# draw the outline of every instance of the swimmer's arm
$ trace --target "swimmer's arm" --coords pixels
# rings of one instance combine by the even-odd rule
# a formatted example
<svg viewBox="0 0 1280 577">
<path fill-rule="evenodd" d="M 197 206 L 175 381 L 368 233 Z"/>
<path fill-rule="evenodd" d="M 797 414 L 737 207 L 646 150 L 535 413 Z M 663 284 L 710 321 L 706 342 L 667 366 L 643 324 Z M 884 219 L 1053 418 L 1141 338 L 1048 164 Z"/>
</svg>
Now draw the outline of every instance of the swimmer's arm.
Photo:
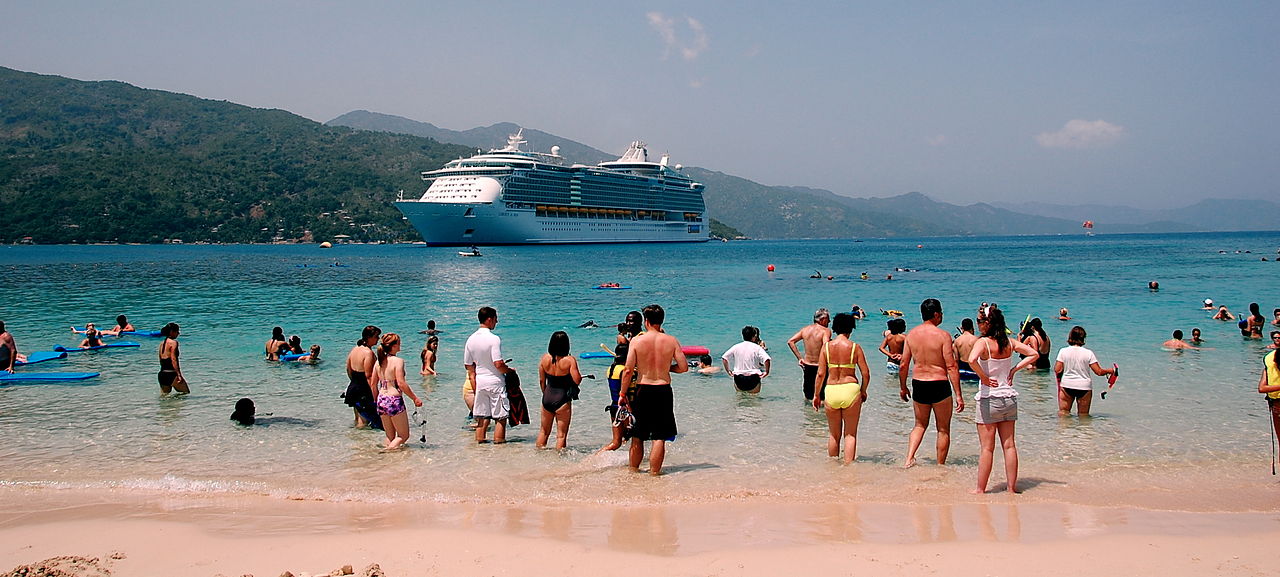
<svg viewBox="0 0 1280 577">
<path fill-rule="evenodd" d="M 962 412 L 965 405 L 960 385 L 958 369 L 958 364 L 956 360 L 956 353 L 950 339 L 943 339 L 943 356 L 945 369 L 955 397 L 956 407 L 956 412 Z"/>
<path fill-rule="evenodd" d="M 410 397 L 416 407 L 421 407 L 423 404 L 422 400 L 418 397 L 408 384 L 405 377 L 405 372 L 403 358 L 394 368 L 394 378 L 398 387 Z"/>
<path fill-rule="evenodd" d="M 861 400 L 865 402 L 868 397 L 868 393 L 870 378 L 870 371 L 862 347 L 858 347 L 856 354 L 856 363 L 861 374 L 862 378 L 859 382 L 863 384 L 861 391 Z"/>
<path fill-rule="evenodd" d="M 377 386 L 378 380 L 376 372 L 376 355 L 371 349 L 362 361 L 363 371 L 365 373 L 367 382 L 375 399 L 378 397 L 378 390 Z"/>
<path fill-rule="evenodd" d="M 634 379 L 637 360 L 636 349 L 629 347 L 627 356 L 625 360 L 624 368 L 621 379 L 622 384 L 622 390 L 618 401 L 620 406 L 624 407 L 628 405 L 627 395 L 626 393 Z"/>
<path fill-rule="evenodd" d="M 1258 392 L 1262 394 L 1277 392 L 1280 392 L 1280 384 L 1272 385 L 1268 385 L 1267 373 L 1265 365 L 1264 366 L 1258 386 Z"/>
<path fill-rule="evenodd" d="M 511 370 L 503 359 L 494 361 L 494 365 L 498 372 L 505 375 Z"/>
<path fill-rule="evenodd" d="M 684 373 L 688 371 L 689 367 L 687 358 L 683 352 L 680 344 L 678 340 L 673 338 L 675 342 L 675 362 L 670 370 L 675 373 Z"/>
<path fill-rule="evenodd" d="M 1034 348 L 1022 343 L 1013 344 L 1014 351 L 1020 354 L 1027 355 L 1010 371 L 1010 379 L 1012 379 L 1012 375 L 1024 369 L 1029 366 L 1033 365 L 1039 356 L 1039 352 Z"/>
<path fill-rule="evenodd" d="M 549 354 L 545 354 L 543 358 L 540 360 L 538 368 L 538 379 L 540 390 L 545 392 L 546 385 L 547 369 Z"/>
<path fill-rule="evenodd" d="M 574 383 L 580 385 L 583 378 L 580 371 L 577 361 L 573 357 L 569 357 L 570 362 L 571 360 L 570 375 L 572 376 Z"/>
<path fill-rule="evenodd" d="M 1098 376 L 1105 376 L 1113 373 L 1115 369 L 1107 368 L 1102 368 L 1099 364 L 1095 362 L 1090 365 L 1091 370 Z M 1060 366 L 1063 364 L 1059 362 L 1056 366 Z"/>
<path fill-rule="evenodd" d="M 902 353 L 898 362 L 900 368 L 899 373 L 900 395 L 905 401 L 908 397 L 907 392 L 908 369 L 912 354 L 909 339 L 904 339 Z"/>
<path fill-rule="evenodd" d="M 771 371 L 771 359 L 766 359 L 764 366 L 764 373 L 761 378 L 765 378 L 768 377 Z"/>
<path fill-rule="evenodd" d="M 803 366 L 802 356 L 796 344 L 803 339 L 803 328 L 787 341 L 788 346 L 795 356 L 797 361 Z"/>
<path fill-rule="evenodd" d="M 816 377 L 814 382 L 815 386 L 812 403 L 815 410 L 818 410 L 822 405 L 823 392 L 828 378 L 828 357 L 827 353 L 828 347 L 824 346 L 819 351 Z"/>
<path fill-rule="evenodd" d="M 727 356 L 722 356 L 722 364 L 727 375 L 733 378 L 734 374 L 732 372 L 729 360 Z"/>
</svg>

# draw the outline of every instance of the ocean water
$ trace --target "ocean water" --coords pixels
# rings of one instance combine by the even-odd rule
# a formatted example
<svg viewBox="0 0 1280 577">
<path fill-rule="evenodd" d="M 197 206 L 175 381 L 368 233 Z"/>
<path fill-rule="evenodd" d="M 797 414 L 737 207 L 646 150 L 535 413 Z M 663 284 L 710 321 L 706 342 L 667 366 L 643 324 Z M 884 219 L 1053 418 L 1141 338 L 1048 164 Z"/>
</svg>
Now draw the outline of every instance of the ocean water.
<svg viewBox="0 0 1280 577">
<path fill-rule="evenodd" d="M 142 348 L 83 353 L 25 369 L 29 371 L 101 371 L 102 377 L 80 384 L 0 386 L 0 486 L 195 493 L 239 493 L 332 500 L 603 504 L 758 499 L 803 500 L 834 498 L 891 502 L 951 502 L 973 485 L 978 449 L 971 407 L 954 419 L 950 464 L 934 465 L 932 431 L 920 451 L 922 466 L 901 470 L 912 418 L 878 352 L 884 316 L 861 321 L 852 338 L 868 350 L 872 375 L 855 465 L 842 467 L 825 456 L 826 422 L 802 400 L 801 374 L 785 341 L 809 322 L 815 308 L 900 309 L 914 327 L 921 299 L 938 297 L 945 308 L 944 328 L 955 327 L 983 301 L 997 301 L 1013 324 L 1029 315 L 1043 318 L 1056 354 L 1072 324 L 1082 324 L 1101 363 L 1122 365 L 1122 379 L 1104 401 L 1095 395 L 1092 418 L 1057 417 L 1052 375 L 1020 373 L 1018 436 L 1025 499 L 1094 503 L 1107 499 L 1165 507 L 1245 509 L 1260 505 L 1255 487 L 1274 486 L 1265 404 L 1255 390 L 1266 342 L 1243 340 L 1234 324 L 1211 320 L 1199 303 L 1208 297 L 1238 313 L 1258 301 L 1267 317 L 1280 303 L 1279 233 L 773 241 L 647 246 L 489 247 L 484 258 L 458 258 L 454 249 L 404 245 L 374 246 L 1 246 L 0 314 L 24 353 L 79 342 L 67 327 L 91 321 L 110 327 L 121 312 L 142 329 L 181 324 L 182 365 L 194 392 L 187 397 L 161 397 L 156 381 L 158 339 L 138 339 Z M 624 470 L 625 452 L 596 454 L 608 438 L 606 360 L 582 360 L 582 370 L 602 378 L 584 381 L 565 452 L 534 450 L 538 402 L 536 365 L 553 330 L 568 331 L 575 354 L 614 342 L 612 328 L 577 329 L 587 319 L 608 327 L 650 302 L 667 308 L 666 329 L 684 344 L 708 346 L 716 357 L 739 340 L 743 324 L 758 325 L 776 362 L 760 396 L 739 394 L 725 376 L 674 376 L 679 439 L 669 446 L 665 476 L 656 480 Z M 425 400 L 408 450 L 382 454 L 382 432 L 352 429 L 352 411 L 338 398 L 346 384 L 342 361 L 366 323 L 402 334 L 410 384 Z M 511 430 L 506 446 L 474 445 L 460 394 L 462 346 L 483 304 L 498 308 L 505 353 L 524 377 L 535 423 Z M 260 351 L 275 325 L 323 347 L 321 364 L 264 362 Z M 443 329 L 436 377 L 416 375 L 427 319 Z M 1203 329 L 1207 350 L 1170 352 L 1159 347 L 1173 329 Z M 228 420 L 236 399 L 253 397 L 266 425 L 240 428 Z M 589 289 L 606 280 L 633 287 L 619 292 Z M 1074 321 L 1055 321 L 1059 307 L 1069 307 Z M 1180 504 L 1170 496 L 1194 492 L 1197 501 Z M 991 487 L 1004 482 L 999 459 Z M 808 278 L 816 269 L 834 280 Z"/>
</svg>

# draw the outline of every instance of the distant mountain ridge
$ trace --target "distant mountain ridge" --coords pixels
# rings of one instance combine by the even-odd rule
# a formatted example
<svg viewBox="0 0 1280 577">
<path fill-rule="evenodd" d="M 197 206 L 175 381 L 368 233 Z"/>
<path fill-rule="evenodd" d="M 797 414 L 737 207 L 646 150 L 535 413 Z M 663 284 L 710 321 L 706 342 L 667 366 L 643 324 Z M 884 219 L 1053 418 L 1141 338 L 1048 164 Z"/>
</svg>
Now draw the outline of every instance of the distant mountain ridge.
<svg viewBox="0 0 1280 577">
<path fill-rule="evenodd" d="M 462 145 L 485 151 L 505 146 L 510 136 L 522 128 L 514 123 L 505 122 L 463 131 L 456 131 L 437 127 L 432 124 L 392 115 L 357 110 L 344 114 L 325 123 L 327 125 L 374 131 L 407 134 L 431 138 L 440 142 Z M 522 134 L 527 143 L 522 149 L 528 151 L 549 152 L 552 146 L 560 146 L 560 155 L 571 162 L 592 165 L 605 161 L 618 159 L 622 153 L 612 155 L 583 144 L 538 130 L 525 128 Z"/>
<path fill-rule="evenodd" d="M 705 199 L 711 216 L 753 238 L 822 238 L 1020 234 L 1079 234 L 1083 220 L 1093 220 L 1097 233 L 1168 232 L 1274 229 L 1280 220 L 1280 205 L 1268 201 L 1208 200 L 1180 209 L 1152 210 L 1096 205 L 1071 206 L 1045 203 L 977 203 L 963 206 L 938 201 L 915 191 L 885 198 L 854 198 L 819 188 L 765 185 L 709 169 L 686 166 L 685 172 L 707 185 Z M 360 110 L 341 115 L 325 124 L 366 130 L 411 134 L 485 150 L 500 148 L 521 126 L 507 122 L 462 131 L 445 130 L 434 125 L 397 116 Z M 561 155 L 575 163 L 594 164 L 618 156 L 537 129 L 523 128 L 528 150 L 547 151 L 552 146 L 561 146 Z"/>
</svg>

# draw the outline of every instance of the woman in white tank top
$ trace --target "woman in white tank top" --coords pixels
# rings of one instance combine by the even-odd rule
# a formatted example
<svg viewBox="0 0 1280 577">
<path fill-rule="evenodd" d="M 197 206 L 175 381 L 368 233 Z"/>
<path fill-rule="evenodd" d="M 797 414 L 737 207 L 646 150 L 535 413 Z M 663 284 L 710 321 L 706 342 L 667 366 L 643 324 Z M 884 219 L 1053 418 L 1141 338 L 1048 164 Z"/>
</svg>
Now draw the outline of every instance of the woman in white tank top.
<svg viewBox="0 0 1280 577">
<path fill-rule="evenodd" d="M 993 309 L 979 321 L 979 328 L 983 337 L 976 342 L 971 350 L 968 362 L 979 378 L 979 389 L 975 397 L 977 407 L 975 419 L 981 445 L 977 483 L 973 493 L 985 494 L 994 460 L 995 439 L 998 432 L 1003 450 L 1008 490 L 1017 494 L 1018 457 L 1015 440 L 1015 426 L 1017 415 L 1017 392 L 1013 385 L 1013 374 L 1034 365 L 1039 353 L 1031 346 L 1008 338 L 1004 317 L 1000 310 Z M 1016 363 L 1013 356 L 1015 352 L 1026 356 Z"/>
</svg>

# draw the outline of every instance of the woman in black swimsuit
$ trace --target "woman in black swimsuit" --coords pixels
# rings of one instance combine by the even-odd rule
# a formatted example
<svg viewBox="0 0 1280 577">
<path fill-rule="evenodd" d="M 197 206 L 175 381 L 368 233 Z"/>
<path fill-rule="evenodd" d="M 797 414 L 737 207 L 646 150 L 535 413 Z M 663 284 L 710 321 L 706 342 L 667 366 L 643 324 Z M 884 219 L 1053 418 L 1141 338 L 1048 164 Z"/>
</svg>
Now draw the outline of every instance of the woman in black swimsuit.
<svg viewBox="0 0 1280 577">
<path fill-rule="evenodd" d="M 554 422 L 557 426 L 557 449 L 565 449 L 572 413 L 572 401 L 578 398 L 578 388 L 582 378 L 575 358 L 570 355 L 570 344 L 568 336 L 564 331 L 556 331 L 550 338 L 548 350 L 539 363 L 539 383 L 543 393 L 540 430 L 536 442 L 536 447 L 540 449 L 546 446 Z"/>
<path fill-rule="evenodd" d="M 177 339 L 179 335 L 179 326 L 175 323 L 170 323 L 161 328 L 161 334 L 164 338 L 158 352 L 160 367 L 158 374 L 158 380 L 162 393 L 166 395 L 175 390 L 183 395 L 190 392 L 187 382 L 182 373 L 179 361 L 179 347 Z"/>
</svg>

